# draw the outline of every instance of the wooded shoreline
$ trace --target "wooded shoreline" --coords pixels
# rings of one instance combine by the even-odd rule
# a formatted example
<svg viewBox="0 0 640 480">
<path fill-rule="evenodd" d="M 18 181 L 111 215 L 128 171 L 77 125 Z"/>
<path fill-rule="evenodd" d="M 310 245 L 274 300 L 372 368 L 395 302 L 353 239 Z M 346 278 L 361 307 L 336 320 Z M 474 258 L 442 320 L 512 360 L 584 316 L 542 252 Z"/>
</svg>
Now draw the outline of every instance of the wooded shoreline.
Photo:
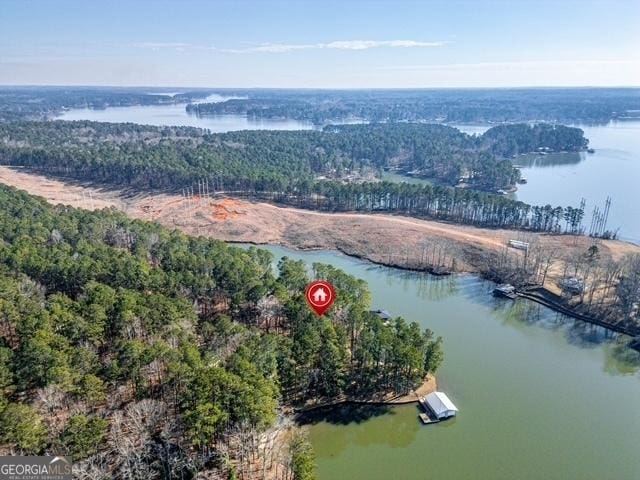
<svg viewBox="0 0 640 480">
<path fill-rule="evenodd" d="M 350 397 L 338 398 L 327 401 L 320 401 L 316 403 L 308 403 L 295 409 L 296 414 L 302 414 L 318 410 L 332 408 L 347 405 L 395 406 L 411 404 L 419 402 L 421 398 L 432 392 L 437 390 L 437 380 L 435 376 L 429 375 L 423 382 L 423 383 L 405 394 L 389 394 L 378 398 L 374 397 L 366 398 L 352 398 Z"/>
<path fill-rule="evenodd" d="M 614 331 L 632 337 L 640 336 L 640 325 L 635 329 L 625 325 L 604 321 L 594 317 L 580 313 L 569 305 L 563 305 L 559 303 L 551 301 L 526 291 L 518 291 L 517 295 L 522 298 L 532 301 L 564 315 Z M 415 273 L 427 273 L 431 275 L 442 276 L 442 274 L 435 274 L 427 270 L 408 267 L 403 265 L 381 261 L 377 261 L 363 255 L 349 253 L 342 248 L 336 248 L 335 250 L 347 256 L 371 263 L 377 265 Z M 288 248 L 292 248 L 302 251 L 316 251 L 327 250 L 323 248 L 297 248 L 286 245 L 280 245 Z M 273 244 L 254 242 L 238 242 L 228 241 L 227 243 L 251 244 L 258 247 L 262 245 L 271 245 Z M 393 402 L 368 402 L 347 401 L 338 403 L 363 403 L 384 404 L 395 403 Z M 460 274 L 477 274 L 482 276 L 482 272 L 447 272 L 447 275 Z M 543 287 L 538 288 L 552 294 L 554 293 Z M 497 284 L 502 282 L 498 279 L 490 279 Z"/>
<path fill-rule="evenodd" d="M 155 221 L 193 235 L 205 235 L 231 243 L 245 243 L 259 245 L 273 244 L 301 250 L 335 250 L 349 256 L 381 265 L 407 271 L 429 272 L 436 268 L 441 272 L 478 274 L 498 282 L 509 280 L 488 269 L 499 261 L 508 239 L 521 236 L 522 232 L 499 229 L 487 229 L 386 214 L 344 213 L 324 213 L 224 197 L 212 199 L 207 205 L 201 205 L 189 216 L 185 216 L 185 200 L 178 195 L 164 194 L 147 194 L 132 198 L 128 193 L 97 188 L 48 177 L 24 170 L 0 166 L 0 182 L 25 190 L 29 193 L 42 196 L 52 203 L 61 203 L 88 209 L 114 207 L 124 211 L 131 217 Z M 572 252 L 585 251 L 593 242 L 589 237 L 568 235 L 544 235 L 531 233 L 531 238 L 545 248 L 568 255 Z M 602 326 L 623 334 L 634 336 L 640 334 L 640 330 L 586 315 L 570 306 L 528 298 L 552 309 L 590 323 Z M 602 252 L 617 259 L 625 254 L 640 253 L 640 247 L 623 241 L 601 240 L 599 244 Z M 440 259 L 424 257 L 424 247 L 439 255 Z M 551 269 L 548 277 L 560 274 Z M 424 259 L 420 259 L 422 248 Z"/>
</svg>

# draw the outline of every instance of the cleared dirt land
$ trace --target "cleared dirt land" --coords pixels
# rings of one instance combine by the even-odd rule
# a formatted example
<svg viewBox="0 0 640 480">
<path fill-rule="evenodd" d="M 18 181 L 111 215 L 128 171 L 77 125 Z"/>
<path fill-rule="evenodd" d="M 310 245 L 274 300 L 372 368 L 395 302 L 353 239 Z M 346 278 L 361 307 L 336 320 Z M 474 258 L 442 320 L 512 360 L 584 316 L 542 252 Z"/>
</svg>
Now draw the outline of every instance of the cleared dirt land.
<svg viewBox="0 0 640 480">
<path fill-rule="evenodd" d="M 72 184 L 9 167 L 0 167 L 0 182 L 42 197 L 55 204 L 65 204 L 88 209 L 115 207 L 136 218 L 155 221 L 170 227 L 178 228 L 190 234 L 205 235 L 226 241 L 262 244 L 277 244 L 299 249 L 334 249 L 378 263 L 421 270 L 429 265 L 445 264 L 457 271 L 483 271 L 504 252 L 508 239 L 516 239 L 531 242 L 561 258 L 584 252 L 592 243 L 591 238 L 556 235 L 525 233 L 516 231 L 484 229 L 392 215 L 345 213 L 322 213 L 230 198 L 197 198 L 188 200 L 179 195 L 161 194 L 131 196 L 122 192 Z M 628 253 L 640 253 L 640 246 L 620 241 L 602 241 L 599 246 L 601 257 L 617 259 Z M 557 260 L 549 270 L 549 279 L 555 279 L 563 273 Z"/>
</svg>

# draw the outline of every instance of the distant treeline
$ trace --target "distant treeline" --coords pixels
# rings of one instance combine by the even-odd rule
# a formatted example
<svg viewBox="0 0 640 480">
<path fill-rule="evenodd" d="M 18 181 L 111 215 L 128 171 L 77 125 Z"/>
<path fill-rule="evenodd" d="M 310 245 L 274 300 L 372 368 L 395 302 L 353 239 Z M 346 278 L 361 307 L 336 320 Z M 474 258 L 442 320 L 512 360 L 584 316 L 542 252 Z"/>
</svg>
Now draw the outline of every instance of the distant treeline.
<svg viewBox="0 0 640 480">
<path fill-rule="evenodd" d="M 322 131 L 247 131 L 213 134 L 187 127 L 153 127 L 130 124 L 113 124 L 89 122 L 27 122 L 0 124 L 0 162 L 48 169 L 52 172 L 65 172 L 76 177 L 148 188 L 180 188 L 192 184 L 200 177 L 214 177 L 227 188 L 248 188 L 255 191 L 295 192 L 299 185 L 321 178 L 338 181 L 372 179 L 384 169 L 400 170 L 435 179 L 444 184 L 455 185 L 461 180 L 474 189 L 492 191 L 512 186 L 519 179 L 519 172 L 506 157 L 543 148 L 552 151 L 578 151 L 584 149 L 588 142 L 580 129 L 548 124 L 529 125 L 517 124 L 495 127 L 478 137 L 465 134 L 454 128 L 441 125 L 399 123 L 331 126 Z"/>
<path fill-rule="evenodd" d="M 219 114 L 241 114 L 257 118 L 287 118 L 311 122 L 318 125 L 352 119 L 376 122 L 407 122 L 423 121 L 456 123 L 519 122 L 540 121 L 570 123 L 605 123 L 611 120 L 632 117 L 638 118 L 640 109 L 640 89 L 624 88 L 549 88 L 545 89 L 488 89 L 466 90 L 461 89 L 417 90 L 360 90 L 356 91 L 322 90 L 236 90 L 227 93 L 249 97 L 218 103 L 195 104 L 187 106 L 187 110 L 200 115 Z"/>
<path fill-rule="evenodd" d="M 0 121 L 35 120 L 53 116 L 68 108 L 105 108 L 111 106 L 151 105 L 194 102 L 215 93 L 225 96 L 247 97 L 219 103 L 192 103 L 186 107 L 189 112 L 200 115 L 219 114 L 239 114 L 257 118 L 289 118 L 321 125 L 355 119 L 370 122 L 437 122 L 460 123 L 546 122 L 565 123 L 605 123 L 615 119 L 638 118 L 640 110 L 640 89 L 626 88 L 467 89 L 337 90 L 255 89 L 183 89 L 175 95 L 166 94 L 166 89 L 120 87 L 0 87 Z"/>
<path fill-rule="evenodd" d="M 541 146 L 552 149 L 571 150 L 584 148 L 586 142 L 580 129 L 546 125 L 527 126 L 515 125 L 496 127 L 480 137 L 469 136 L 453 128 L 440 125 L 397 124 L 335 126 L 323 131 L 300 131 L 292 132 L 252 131 L 212 134 L 186 127 L 154 127 L 126 124 L 57 121 L 0 124 L 0 163 L 30 167 L 52 174 L 140 189 L 185 189 L 205 181 L 210 192 L 224 192 L 325 211 L 385 211 L 446 220 L 476 225 L 555 231 L 561 229 L 565 211 L 558 207 L 535 208 L 521 202 L 471 189 L 456 189 L 439 185 L 419 186 L 385 182 L 365 182 L 349 183 L 341 181 L 348 172 L 398 165 L 451 180 L 466 172 L 471 184 L 490 189 L 513 182 L 518 173 L 504 155 Z M 321 175 L 335 180 L 317 180 Z M 575 231 L 573 223 L 564 227 Z"/>
<path fill-rule="evenodd" d="M 406 392 L 422 381 L 426 372 L 435 372 L 442 360 L 441 340 L 431 332 L 398 317 L 386 322 L 370 311 L 371 296 L 367 284 L 329 265 L 313 264 L 313 277 L 331 280 L 340 293 L 328 315 L 318 318 L 305 305 L 304 289 L 311 275 L 304 262 L 282 259 L 274 276 L 272 255 L 263 250 L 234 248 L 216 240 L 190 237 L 157 224 L 131 220 L 116 210 L 89 212 L 56 205 L 0 185 L 0 451 L 39 454 L 50 452 L 72 456 L 76 468 L 90 472 L 89 478 L 194 478 L 199 470 L 214 470 L 223 478 L 233 478 L 233 468 L 246 468 L 247 463 L 278 461 L 279 443 L 255 449 L 258 436 L 275 422 L 278 405 L 332 399 L 341 395 L 375 395 L 384 392 Z"/>
<path fill-rule="evenodd" d="M 451 127 L 435 124 L 383 124 L 343 125 L 327 126 L 319 143 L 320 147 L 356 162 L 356 166 L 371 166 L 381 169 L 393 168 L 411 172 L 415 175 L 433 178 L 444 184 L 456 185 L 460 179 L 475 189 L 493 191 L 514 185 L 519 178 L 519 173 L 508 159 L 520 154 L 535 152 L 541 149 L 557 152 L 564 151 L 575 152 L 585 149 L 588 143 L 581 129 L 551 124 L 512 124 L 493 127 L 480 136 L 471 136 Z"/>
<path fill-rule="evenodd" d="M 22 120 L 39 120 L 57 115 L 65 109 L 74 108 L 83 108 L 102 109 L 115 106 L 154 105 L 184 103 L 205 97 L 211 92 L 201 90 L 181 92 L 175 95 L 170 95 L 152 92 L 153 88 L 77 87 L 0 87 L 0 122 Z"/>
</svg>

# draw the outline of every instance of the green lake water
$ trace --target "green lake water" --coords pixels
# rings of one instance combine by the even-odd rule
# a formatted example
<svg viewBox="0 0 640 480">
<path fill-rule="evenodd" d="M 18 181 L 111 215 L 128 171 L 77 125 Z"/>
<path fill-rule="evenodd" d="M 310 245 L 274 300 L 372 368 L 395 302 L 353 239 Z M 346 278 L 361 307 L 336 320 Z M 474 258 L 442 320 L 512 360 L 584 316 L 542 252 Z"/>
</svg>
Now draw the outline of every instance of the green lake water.
<svg viewBox="0 0 640 480">
<path fill-rule="evenodd" d="M 441 278 L 380 267 L 332 252 L 296 252 L 277 247 L 266 247 L 278 257 L 285 255 L 311 262 L 330 263 L 368 282 L 373 294 L 373 306 L 418 322 L 444 337 L 445 361 L 438 375 L 439 389 L 447 393 L 460 410 L 459 417 L 436 425 L 422 426 L 417 417 L 417 407 L 410 405 L 382 411 L 353 410 L 314 419 L 308 428 L 315 451 L 321 480 L 444 479 L 640 479 L 640 375 L 637 365 L 620 360 L 611 332 L 560 315 L 536 304 L 520 299 L 514 302 L 494 298 L 491 293 L 492 284 L 470 275 Z"/>
<path fill-rule="evenodd" d="M 439 278 L 371 265 L 333 252 L 293 252 L 277 247 L 266 247 L 276 255 L 329 263 L 367 281 L 373 294 L 373 306 L 418 322 L 444 337 L 445 362 L 438 374 L 439 388 L 448 394 L 461 411 L 458 417 L 436 425 L 421 426 L 414 406 L 395 407 L 387 411 L 348 411 L 311 421 L 308 432 L 316 453 L 320 480 L 486 479 L 491 480 L 640 480 L 640 374 L 637 366 L 621 360 L 610 332 L 562 316 L 545 308 L 521 299 L 514 302 L 491 297 L 492 285 L 473 276 Z M 602 205 L 608 194 L 614 199 L 608 226 L 620 230 L 620 237 L 640 243 L 640 203 L 635 201 L 640 177 L 640 122 L 624 122 L 584 129 L 597 153 L 538 158 L 521 165 L 529 183 L 520 187 L 515 197 L 532 204 L 577 205 L 582 197 L 587 198 L 587 220 L 594 205 Z M 187 115 L 182 105 L 172 106 L 109 108 L 101 111 L 77 110 L 66 112 L 61 118 L 197 126 L 219 131 L 258 128 L 291 129 L 312 128 L 295 122 L 257 122 L 238 116 L 198 117 Z M 462 129 L 479 135 L 486 127 L 465 125 Z M 405 181 L 397 176 L 388 180 Z"/>
</svg>

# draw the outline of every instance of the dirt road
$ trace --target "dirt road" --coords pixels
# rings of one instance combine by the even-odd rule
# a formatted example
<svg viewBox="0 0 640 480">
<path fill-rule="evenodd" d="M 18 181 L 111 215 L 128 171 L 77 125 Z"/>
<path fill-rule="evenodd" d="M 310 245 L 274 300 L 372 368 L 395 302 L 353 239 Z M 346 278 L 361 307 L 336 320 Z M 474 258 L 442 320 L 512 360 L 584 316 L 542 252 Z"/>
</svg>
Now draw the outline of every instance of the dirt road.
<svg viewBox="0 0 640 480">
<path fill-rule="evenodd" d="M 527 233 L 517 231 L 485 229 L 391 215 L 347 213 L 322 213 L 230 198 L 202 198 L 189 201 L 178 195 L 159 194 L 131 197 L 119 191 L 76 185 L 8 167 L 0 167 L 0 182 L 43 197 L 52 203 L 61 203 L 88 209 L 114 207 L 124 211 L 131 217 L 153 221 L 194 234 L 205 235 L 226 241 L 265 244 L 277 244 L 300 249 L 334 249 L 379 263 L 407 268 L 420 269 L 439 262 L 450 266 L 455 258 L 454 270 L 474 272 L 482 270 L 503 252 L 508 239 L 517 239 L 536 243 L 562 257 L 583 252 L 591 245 L 591 238 Z M 627 253 L 640 252 L 640 247 L 622 241 L 603 241 L 600 245 L 600 254 L 607 258 L 618 259 Z M 549 271 L 552 278 L 562 273 L 555 264 Z"/>
</svg>

